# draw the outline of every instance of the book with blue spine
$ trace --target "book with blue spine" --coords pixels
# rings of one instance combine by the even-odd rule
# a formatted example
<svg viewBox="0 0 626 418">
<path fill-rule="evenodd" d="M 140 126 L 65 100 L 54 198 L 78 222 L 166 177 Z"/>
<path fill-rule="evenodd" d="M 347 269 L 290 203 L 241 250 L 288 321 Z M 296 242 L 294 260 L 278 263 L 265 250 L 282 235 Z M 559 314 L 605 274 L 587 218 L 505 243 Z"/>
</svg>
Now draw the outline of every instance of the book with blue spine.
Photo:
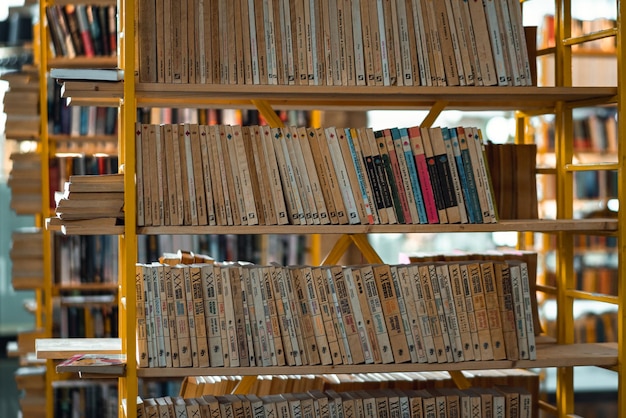
<svg viewBox="0 0 626 418">
<path fill-rule="evenodd" d="M 453 151 L 453 147 L 449 133 L 449 129 L 444 127 L 441 131 L 446 153 L 448 158 L 450 169 L 451 178 L 452 178 L 453 191 L 456 196 L 458 206 L 460 215 L 460 223 L 468 223 L 468 217 L 465 202 L 464 190 L 461 181 L 458 168 L 457 169 L 456 160 Z"/>
<path fill-rule="evenodd" d="M 466 211 L 470 223 L 482 223 L 482 215 L 481 217 L 477 207 L 478 198 L 472 171 L 470 166 L 469 169 L 465 167 L 466 163 L 462 155 L 462 151 L 459 137 L 458 137 L 456 128 L 449 128 L 449 135 L 452 145 L 452 149 L 464 195 Z M 469 151 L 466 150 L 467 158 L 467 163 L 472 164 L 469 160 Z"/>
<path fill-rule="evenodd" d="M 399 128 L 391 128 L 391 136 L 395 153 L 395 159 L 397 163 L 397 171 L 402 188 L 401 200 L 408 210 L 408 215 L 405 215 L 408 223 L 416 224 L 421 223 L 418 215 L 417 204 L 415 200 L 407 164 L 405 159 L 401 133 Z"/>
<path fill-rule="evenodd" d="M 375 224 L 372 201 L 371 202 L 366 187 L 366 175 L 361 164 L 361 160 L 362 156 L 359 149 L 358 154 L 355 145 L 355 138 L 352 137 L 352 133 L 350 128 L 345 128 L 345 133 L 353 164 L 354 165 L 358 181 L 359 191 L 362 197 L 366 211 L 367 219 L 369 224 Z"/>
<path fill-rule="evenodd" d="M 459 148 L 463 164 L 463 168 L 465 172 L 465 176 L 470 194 L 469 202 L 472 206 L 472 212 L 474 216 L 474 223 L 483 223 L 482 212 L 479 197 L 479 192 L 477 186 L 467 140 L 464 128 L 462 127 L 456 127 L 455 132 L 456 138 L 459 144 Z"/>
<path fill-rule="evenodd" d="M 418 213 L 419 221 L 421 224 L 425 224 L 429 223 L 425 207 L 425 202 L 422 193 L 418 177 L 410 141 L 408 130 L 407 128 L 400 128 L 400 135 L 402 143 L 402 147 L 404 154 L 411 184 Z"/>
</svg>

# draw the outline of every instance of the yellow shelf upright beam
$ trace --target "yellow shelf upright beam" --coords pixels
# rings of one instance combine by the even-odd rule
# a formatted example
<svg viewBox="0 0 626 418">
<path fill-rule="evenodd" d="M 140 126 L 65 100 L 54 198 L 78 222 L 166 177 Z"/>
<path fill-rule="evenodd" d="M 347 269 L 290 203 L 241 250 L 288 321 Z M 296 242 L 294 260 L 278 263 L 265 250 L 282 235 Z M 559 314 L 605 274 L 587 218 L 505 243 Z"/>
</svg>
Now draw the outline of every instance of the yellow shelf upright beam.
<svg viewBox="0 0 626 418">
<path fill-rule="evenodd" d="M 43 253 L 43 265 L 45 266 L 43 274 L 43 287 L 41 297 L 36 301 L 44 304 L 43 310 L 44 334 L 47 338 L 52 337 L 53 317 L 52 288 L 53 284 L 52 271 L 52 259 L 50 243 L 51 233 L 44 227 L 45 219 L 50 216 L 49 160 L 50 148 L 47 125 L 48 121 L 48 96 L 47 82 L 48 50 L 49 46 L 46 14 L 47 0 L 40 0 L 39 5 L 39 12 L 40 20 L 38 32 L 38 46 L 39 76 L 40 89 L 39 94 L 40 134 L 41 184 L 41 196 L 42 202 L 40 227 L 42 231 Z M 52 386 L 56 372 L 53 360 L 46 360 L 46 385 L 45 392 L 46 418 L 54 418 L 54 402 Z"/>
<path fill-rule="evenodd" d="M 618 309 L 618 416 L 626 416 L 626 377 L 624 367 L 626 356 L 625 338 L 626 332 L 625 304 L 626 298 L 624 280 L 626 280 L 624 268 L 626 261 L 626 210 L 624 210 L 626 192 L 624 167 L 626 163 L 626 148 L 623 140 L 626 136 L 626 116 L 624 112 L 623 101 L 626 97 L 626 85 L 623 71 L 624 67 L 623 55 L 625 51 L 623 29 L 621 23 L 626 16 L 626 1 L 617 1 L 617 13 L 616 20 L 617 30 L 616 57 L 617 61 L 618 87 L 617 113 L 618 120 L 622 122 L 618 124 L 618 138 L 623 139 L 618 142 L 618 159 L 619 167 L 617 171 L 618 185 L 618 194 L 622 210 L 618 210 L 618 267 L 618 296 L 619 300 Z"/>
<path fill-rule="evenodd" d="M 119 239 L 120 268 L 118 300 L 120 312 L 119 319 L 119 332 L 122 337 L 122 350 L 126 355 L 127 367 L 126 376 L 118 380 L 118 390 L 120 402 L 119 415 L 129 418 L 136 418 L 138 412 L 136 407 L 138 391 L 136 348 L 136 304 L 135 265 L 137 260 L 136 209 L 135 162 L 135 127 L 137 107 L 136 103 L 134 70 L 136 66 L 135 59 L 135 0 L 118 0 L 118 11 L 119 45 L 118 66 L 125 70 L 124 94 L 119 111 L 119 160 L 124 173 L 124 204 L 126 213 L 133 215 L 125 218 L 124 234 Z M 126 400 L 126 411 L 121 410 L 122 400 Z"/>
<path fill-rule="evenodd" d="M 426 128 L 432 127 L 434 123 L 444 109 L 447 107 L 448 103 L 445 101 L 436 101 L 430 109 L 429 112 L 422 122 L 420 126 Z"/>
<path fill-rule="evenodd" d="M 555 107 L 555 150 L 557 158 L 556 165 L 557 201 L 557 219 L 573 219 L 573 172 L 567 170 L 566 166 L 572 163 L 573 156 L 572 131 L 572 110 L 560 101 Z M 574 342 L 573 298 L 566 292 L 575 287 L 575 276 L 573 258 L 573 234 L 560 231 L 557 235 L 557 259 L 556 264 L 557 286 L 557 342 L 564 344 L 570 344 Z M 556 38 L 555 77 L 556 86 L 572 86 L 572 61 L 571 46 L 565 44 L 564 40 L 571 38 L 571 0 L 557 0 L 556 4 L 555 29 Z M 556 402 L 560 417 L 564 417 L 574 412 L 574 394 L 573 379 L 574 371 L 573 367 L 563 367 L 557 369 Z"/>
</svg>

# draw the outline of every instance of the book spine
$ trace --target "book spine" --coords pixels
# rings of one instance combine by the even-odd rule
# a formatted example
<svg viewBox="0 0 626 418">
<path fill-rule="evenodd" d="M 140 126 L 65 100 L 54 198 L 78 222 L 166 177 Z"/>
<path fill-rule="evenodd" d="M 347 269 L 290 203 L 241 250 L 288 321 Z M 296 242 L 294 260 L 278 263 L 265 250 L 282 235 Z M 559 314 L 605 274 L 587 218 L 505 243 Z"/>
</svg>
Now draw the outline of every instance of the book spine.
<svg viewBox="0 0 626 418">
<path fill-rule="evenodd" d="M 139 368 L 149 367 L 148 359 L 149 357 L 149 348 L 147 340 L 147 328 L 146 303 L 145 298 L 146 294 L 145 287 L 145 282 L 143 276 L 143 268 L 142 264 L 136 264 L 135 282 L 136 292 L 136 318 L 137 340 L 137 362 Z"/>
<path fill-rule="evenodd" d="M 271 333 L 273 340 L 273 357 L 272 362 L 278 365 L 285 366 L 285 357 L 284 350 L 280 333 L 280 326 L 278 322 L 277 309 L 276 311 L 277 296 L 273 290 L 271 281 L 272 281 L 270 268 L 263 270 L 263 275 L 262 277 L 264 289 L 263 295 L 266 300 L 267 306 L 267 311 L 269 314 L 268 331 L 271 327 Z"/>
<path fill-rule="evenodd" d="M 493 344 L 489 327 L 489 322 L 487 314 L 487 307 L 485 297 L 484 286 L 480 266 L 477 262 L 467 265 L 469 276 L 470 286 L 473 302 L 473 307 L 480 344 L 481 356 L 481 360 L 492 360 L 494 357 Z"/>
<path fill-rule="evenodd" d="M 213 367 L 224 367 L 223 347 L 221 343 L 220 324 L 217 297 L 217 293 L 215 271 L 212 264 L 206 264 L 202 266 L 202 280 L 205 311 L 205 325 L 207 332 L 207 337 L 209 360 L 209 364 Z"/>
<path fill-rule="evenodd" d="M 318 273 L 321 277 L 321 270 L 307 266 L 303 268 L 304 289 L 306 293 L 306 299 L 308 303 L 317 350 L 320 358 L 320 363 L 324 365 L 328 365 L 332 364 L 330 349 L 326 336 L 322 314 L 318 300 L 316 280 L 316 276 Z"/>
<path fill-rule="evenodd" d="M 496 287 L 494 265 L 492 262 L 484 262 L 480 264 L 483 281 L 483 287 L 485 295 L 485 302 L 487 310 L 487 314 L 491 336 L 494 359 L 498 360 L 507 358 L 506 353 L 506 346 L 504 338 L 498 295 Z"/>
<path fill-rule="evenodd" d="M 461 339 L 458 314 L 456 308 L 448 264 L 441 264 L 436 266 L 436 270 L 446 319 L 452 350 L 453 361 L 458 362 L 465 361 L 463 346 Z"/>
<path fill-rule="evenodd" d="M 167 295 L 166 284 L 166 277 L 165 266 L 160 265 L 155 267 L 158 272 L 158 279 L 159 299 L 161 318 L 162 333 L 164 342 L 165 360 L 165 367 L 173 367 L 172 356 L 172 351 L 170 331 L 170 326 Z"/>
<path fill-rule="evenodd" d="M 398 296 L 395 291 L 395 287 L 393 283 L 390 269 L 388 265 L 375 265 L 373 269 L 380 299 L 384 314 L 395 363 L 401 363 L 410 361 L 410 355 L 399 307 L 398 300 Z"/>
<path fill-rule="evenodd" d="M 397 189 L 401 208 L 404 219 L 404 223 L 408 224 L 413 223 L 412 214 L 408 200 L 408 196 L 405 185 L 405 178 L 400 167 L 399 158 L 395 143 L 400 140 L 399 131 L 397 128 L 383 130 L 383 133 L 391 166 Z"/>
<path fill-rule="evenodd" d="M 412 363 L 417 363 L 418 361 L 417 349 L 410 320 L 410 310 L 408 300 L 409 295 L 408 295 L 403 292 L 403 288 L 400 283 L 400 272 L 398 266 L 392 265 L 390 267 L 391 277 L 395 292 L 397 296 L 398 306 L 402 320 L 402 324 L 406 338 L 410 359 Z"/>
<path fill-rule="evenodd" d="M 441 130 L 448 160 L 452 179 L 454 187 L 454 192 L 456 196 L 460 214 L 461 223 L 468 223 L 468 216 L 465 203 L 464 182 L 464 172 L 462 175 L 462 166 L 457 165 L 462 162 L 459 154 L 457 159 L 458 152 L 455 151 L 454 142 L 451 135 L 451 130 L 447 128 L 442 128 Z M 458 143 L 456 148 L 458 151 Z"/>
<path fill-rule="evenodd" d="M 345 131 L 345 135 L 354 167 L 355 168 L 358 184 L 359 191 L 364 204 L 368 224 L 375 224 L 372 202 L 370 200 L 370 195 L 367 191 L 366 183 L 367 181 L 365 172 L 361 163 L 362 157 L 358 143 L 358 137 L 355 132 L 346 127 Z M 355 136 L 352 136 L 354 132 Z"/>
<path fill-rule="evenodd" d="M 404 156 L 404 164 L 406 165 L 413 195 L 418 214 L 419 224 L 425 224 L 429 223 L 428 216 L 426 210 L 426 206 L 420 185 L 415 160 L 411 146 L 408 129 L 402 128 L 401 133 L 402 149 Z"/>
<path fill-rule="evenodd" d="M 342 363 L 341 348 L 340 350 L 338 337 L 333 324 L 332 305 L 328 292 L 329 288 L 324 268 L 320 267 L 314 269 L 315 284 L 318 297 L 319 308 L 324 326 L 325 333 L 327 340 L 330 354 L 333 365 L 337 365 Z"/>
<path fill-rule="evenodd" d="M 379 165 L 382 169 L 378 173 L 382 173 L 380 179 L 384 174 L 388 188 L 388 193 L 390 197 L 389 199 L 393 202 L 394 216 L 399 224 L 404 224 L 405 222 L 404 213 L 400 202 L 399 189 L 396 183 L 389 154 L 387 150 L 387 147 L 383 131 L 374 132 L 378 149 L 380 160 L 375 158 L 375 164 Z"/>
<path fill-rule="evenodd" d="M 359 216 L 354 196 L 347 173 L 337 137 L 337 133 L 335 128 L 326 128 L 325 131 L 328 148 L 330 151 L 330 155 L 334 168 L 348 218 L 349 224 L 358 224 L 361 222 Z"/>
<path fill-rule="evenodd" d="M 329 303 L 333 317 L 333 325 L 339 341 L 343 364 L 354 364 L 352 360 L 351 349 L 348 341 L 346 328 L 342 313 L 343 313 L 340 303 L 336 288 L 335 277 L 337 270 L 341 268 L 338 266 L 333 266 L 326 269 L 325 270 L 328 287 Z"/>
<path fill-rule="evenodd" d="M 439 223 L 438 213 L 433 189 L 433 185 L 431 181 L 425 155 L 424 145 L 422 141 L 419 127 L 412 127 L 408 129 L 410 145 L 414 161 L 416 172 L 419 180 L 419 184 L 423 198 L 428 223 L 434 224 Z"/>
<path fill-rule="evenodd" d="M 299 348 L 295 330 L 294 322 L 285 282 L 285 269 L 280 266 L 273 266 L 271 276 L 276 303 L 277 314 L 281 331 L 283 345 L 285 356 L 286 365 L 302 365 L 302 361 L 299 352 Z"/>
</svg>

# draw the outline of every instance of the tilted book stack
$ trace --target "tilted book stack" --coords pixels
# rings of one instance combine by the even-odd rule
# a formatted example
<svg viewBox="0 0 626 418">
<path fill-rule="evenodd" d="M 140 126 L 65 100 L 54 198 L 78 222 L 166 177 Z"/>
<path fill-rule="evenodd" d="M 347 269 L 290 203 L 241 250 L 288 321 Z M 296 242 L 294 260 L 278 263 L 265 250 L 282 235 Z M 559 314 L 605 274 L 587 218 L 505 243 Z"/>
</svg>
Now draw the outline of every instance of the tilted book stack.
<svg viewBox="0 0 626 418">
<path fill-rule="evenodd" d="M 65 183 L 64 192 L 59 192 L 55 197 L 57 205 L 55 211 L 56 217 L 47 219 L 47 228 L 61 230 L 65 233 L 102 234 L 111 233 L 111 228 L 119 224 L 124 216 L 123 208 L 124 204 L 123 181 L 123 174 L 107 174 L 103 175 L 71 175 L 69 181 Z"/>
</svg>

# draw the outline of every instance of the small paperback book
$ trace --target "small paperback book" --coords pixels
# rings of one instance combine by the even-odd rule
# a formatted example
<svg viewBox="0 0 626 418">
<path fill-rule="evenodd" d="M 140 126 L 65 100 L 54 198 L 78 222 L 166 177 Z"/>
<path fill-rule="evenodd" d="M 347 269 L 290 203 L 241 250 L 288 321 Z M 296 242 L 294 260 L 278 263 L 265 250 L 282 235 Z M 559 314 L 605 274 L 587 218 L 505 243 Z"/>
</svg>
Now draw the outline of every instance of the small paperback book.
<svg viewBox="0 0 626 418">
<path fill-rule="evenodd" d="M 77 354 L 58 364 L 56 368 L 56 372 L 77 372 L 83 374 L 103 374 L 120 376 L 124 374 L 126 365 L 126 356 L 123 354 Z"/>
</svg>

